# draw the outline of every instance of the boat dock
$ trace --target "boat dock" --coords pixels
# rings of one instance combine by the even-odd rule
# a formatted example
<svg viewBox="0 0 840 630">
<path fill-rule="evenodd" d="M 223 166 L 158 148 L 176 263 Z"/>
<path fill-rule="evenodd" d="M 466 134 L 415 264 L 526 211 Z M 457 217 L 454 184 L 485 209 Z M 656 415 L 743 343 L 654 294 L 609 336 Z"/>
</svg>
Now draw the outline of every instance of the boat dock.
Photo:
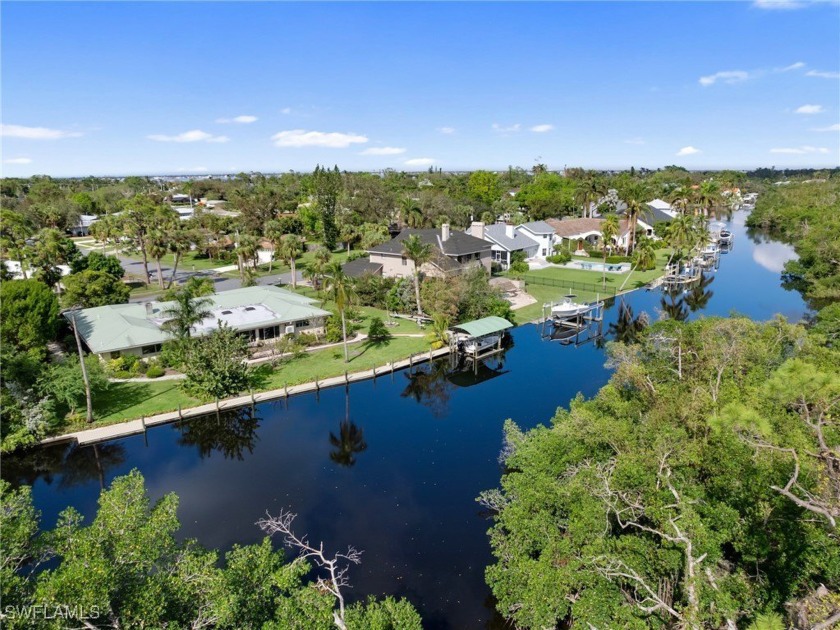
<svg viewBox="0 0 840 630">
<path fill-rule="evenodd" d="M 46 438 L 40 441 L 39 446 L 63 442 L 74 441 L 80 445 L 91 444 L 143 433 L 150 427 L 176 422 L 186 419 L 274 400 L 285 399 L 298 394 L 317 392 L 324 389 L 376 378 L 385 375 L 448 355 L 451 350 L 449 346 L 430 351 L 420 354 L 412 355 L 408 358 L 363 371 L 345 374 L 311 382 L 230 398 L 193 407 L 105 426 L 92 428 Z"/>
</svg>

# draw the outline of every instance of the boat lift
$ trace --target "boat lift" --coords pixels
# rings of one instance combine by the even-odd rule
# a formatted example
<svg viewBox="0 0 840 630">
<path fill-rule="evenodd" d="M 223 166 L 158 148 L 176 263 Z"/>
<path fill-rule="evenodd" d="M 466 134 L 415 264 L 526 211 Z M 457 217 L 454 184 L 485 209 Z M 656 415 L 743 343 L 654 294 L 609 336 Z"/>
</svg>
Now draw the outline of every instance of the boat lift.
<svg viewBox="0 0 840 630">
<path fill-rule="evenodd" d="M 571 293 L 565 296 L 562 304 L 565 308 L 558 309 L 558 304 L 550 303 L 543 305 L 543 319 L 541 335 L 543 339 L 555 340 L 564 345 L 572 345 L 579 346 L 601 337 L 603 333 L 603 318 L 604 302 L 597 297 L 594 303 L 575 305 L 580 308 L 569 309 L 568 305 L 575 296 Z"/>
<path fill-rule="evenodd" d="M 473 362 L 476 370 L 480 360 L 499 353 L 504 350 L 502 342 L 507 330 L 513 327 L 512 323 L 501 317 L 492 316 L 452 326 L 449 333 L 450 354 L 454 356 L 459 355 Z"/>
</svg>

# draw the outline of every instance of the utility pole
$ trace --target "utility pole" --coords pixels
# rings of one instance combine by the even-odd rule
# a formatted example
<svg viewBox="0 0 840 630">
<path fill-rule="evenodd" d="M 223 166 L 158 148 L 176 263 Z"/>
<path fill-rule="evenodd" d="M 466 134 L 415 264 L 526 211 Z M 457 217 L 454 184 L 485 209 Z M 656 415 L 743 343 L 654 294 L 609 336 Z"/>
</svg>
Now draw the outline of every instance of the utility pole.
<svg viewBox="0 0 840 630">
<path fill-rule="evenodd" d="M 92 400 L 90 385 L 84 360 L 84 356 L 80 336 L 77 327 L 76 318 L 77 310 L 71 310 L 73 329 L 78 351 L 81 370 L 85 387 L 86 399 L 86 420 L 89 424 L 93 422 Z"/>
</svg>

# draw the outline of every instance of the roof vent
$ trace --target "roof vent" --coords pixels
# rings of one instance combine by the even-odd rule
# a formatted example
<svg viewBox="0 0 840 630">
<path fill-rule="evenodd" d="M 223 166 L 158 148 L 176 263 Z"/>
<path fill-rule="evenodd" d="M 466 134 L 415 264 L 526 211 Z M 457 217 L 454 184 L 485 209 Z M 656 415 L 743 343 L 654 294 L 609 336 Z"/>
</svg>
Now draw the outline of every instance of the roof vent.
<svg viewBox="0 0 840 630">
<path fill-rule="evenodd" d="M 232 312 L 231 310 L 225 310 L 221 311 L 221 314 L 225 315 L 229 315 L 233 313 Z"/>
<path fill-rule="evenodd" d="M 248 306 L 243 310 L 248 311 L 254 311 L 257 309 L 253 306 Z"/>
<path fill-rule="evenodd" d="M 154 310 L 153 303 L 151 302 L 146 302 L 145 305 L 146 318 L 152 318 L 154 314 Z"/>
</svg>

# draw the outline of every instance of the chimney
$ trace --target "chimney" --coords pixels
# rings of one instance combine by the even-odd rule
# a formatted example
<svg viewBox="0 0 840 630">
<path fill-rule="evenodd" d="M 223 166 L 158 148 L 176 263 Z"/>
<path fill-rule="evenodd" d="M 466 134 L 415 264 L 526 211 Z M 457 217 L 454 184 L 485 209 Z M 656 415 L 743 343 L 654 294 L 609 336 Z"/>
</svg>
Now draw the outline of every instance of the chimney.
<svg viewBox="0 0 840 630">
<path fill-rule="evenodd" d="M 482 222 L 477 222 L 473 221 L 471 225 L 470 234 L 475 237 L 484 240 L 485 232 L 485 224 Z"/>
<path fill-rule="evenodd" d="M 511 224 L 506 224 L 505 229 L 505 234 L 507 238 L 513 239 L 515 236 L 515 226 Z"/>
<path fill-rule="evenodd" d="M 445 223 L 441 225 L 441 240 L 444 242 L 448 240 L 450 236 L 450 225 L 447 223 Z"/>
<path fill-rule="evenodd" d="M 149 320 L 153 317 L 154 313 L 153 303 L 151 302 L 146 302 L 145 305 L 146 316 Z"/>
</svg>

